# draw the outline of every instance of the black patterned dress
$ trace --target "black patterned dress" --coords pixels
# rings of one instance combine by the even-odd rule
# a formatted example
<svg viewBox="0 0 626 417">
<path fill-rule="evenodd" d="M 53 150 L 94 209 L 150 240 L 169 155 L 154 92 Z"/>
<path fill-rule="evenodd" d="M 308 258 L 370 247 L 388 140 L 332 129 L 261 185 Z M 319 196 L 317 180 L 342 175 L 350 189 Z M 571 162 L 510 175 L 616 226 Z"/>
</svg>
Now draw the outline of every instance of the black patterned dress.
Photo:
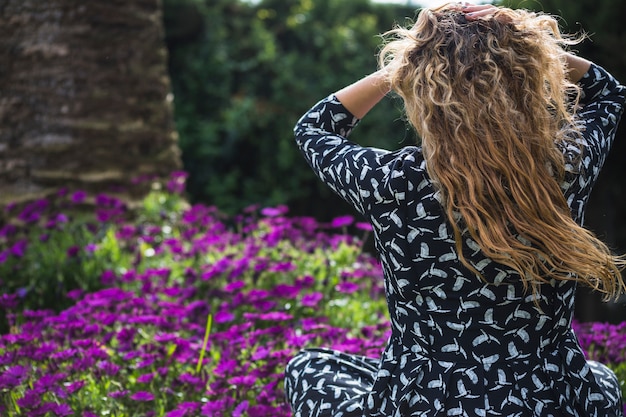
<svg viewBox="0 0 626 417">
<path fill-rule="evenodd" d="M 575 286 L 571 281 L 555 281 L 542 287 L 539 305 L 535 305 L 532 295 L 524 291 L 518 275 L 509 268 L 485 257 L 474 240 L 464 238 L 464 254 L 491 283 L 486 284 L 464 267 L 458 258 L 452 233 L 437 192 L 425 169 L 425 163 L 420 147 L 409 146 L 393 152 L 359 146 L 346 139 L 358 121 L 333 95 L 316 104 L 300 119 L 295 128 L 296 141 L 306 159 L 320 179 L 351 204 L 371 222 L 383 267 L 386 293 L 392 328 L 392 334 L 380 358 L 366 358 L 321 348 L 303 350 L 288 363 L 286 370 L 286 393 L 295 417 L 321 417 L 378 416 L 382 417 L 437 416 L 622 416 L 620 389 L 615 375 L 602 364 L 587 361 L 571 328 Z M 561 186 L 574 218 L 581 223 L 590 192 L 612 143 L 625 100 L 626 89 L 601 67 L 593 65 L 580 82 L 583 90 L 581 114 L 585 124 L 582 152 L 578 146 L 561 146 L 567 163 L 571 172 Z"/>
</svg>

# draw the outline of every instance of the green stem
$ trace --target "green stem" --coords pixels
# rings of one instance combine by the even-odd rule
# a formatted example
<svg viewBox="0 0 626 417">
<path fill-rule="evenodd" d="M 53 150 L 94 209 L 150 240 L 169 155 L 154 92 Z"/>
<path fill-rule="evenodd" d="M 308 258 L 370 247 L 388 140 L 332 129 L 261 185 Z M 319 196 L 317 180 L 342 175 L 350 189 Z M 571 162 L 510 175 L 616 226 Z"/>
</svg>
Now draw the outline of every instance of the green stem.
<svg viewBox="0 0 626 417">
<path fill-rule="evenodd" d="M 205 331 L 205 337 L 204 335 L 203 345 L 200 354 L 199 360 L 197 364 L 196 371 L 196 373 L 199 373 L 201 368 L 204 356 L 207 346 L 212 324 L 212 314 L 209 314 L 207 319 L 207 323 Z"/>
</svg>

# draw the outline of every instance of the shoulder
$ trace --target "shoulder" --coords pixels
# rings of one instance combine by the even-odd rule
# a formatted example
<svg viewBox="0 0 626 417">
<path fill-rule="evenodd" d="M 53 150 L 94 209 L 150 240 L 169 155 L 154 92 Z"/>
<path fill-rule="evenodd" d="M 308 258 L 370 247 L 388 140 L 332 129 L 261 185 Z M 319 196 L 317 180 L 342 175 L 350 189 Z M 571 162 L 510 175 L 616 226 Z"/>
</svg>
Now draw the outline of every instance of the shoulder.
<svg viewBox="0 0 626 417">
<path fill-rule="evenodd" d="M 395 151 L 387 151 L 380 154 L 380 160 L 382 164 L 392 164 L 405 169 L 416 170 L 425 170 L 425 161 L 421 146 L 405 146 Z"/>
</svg>

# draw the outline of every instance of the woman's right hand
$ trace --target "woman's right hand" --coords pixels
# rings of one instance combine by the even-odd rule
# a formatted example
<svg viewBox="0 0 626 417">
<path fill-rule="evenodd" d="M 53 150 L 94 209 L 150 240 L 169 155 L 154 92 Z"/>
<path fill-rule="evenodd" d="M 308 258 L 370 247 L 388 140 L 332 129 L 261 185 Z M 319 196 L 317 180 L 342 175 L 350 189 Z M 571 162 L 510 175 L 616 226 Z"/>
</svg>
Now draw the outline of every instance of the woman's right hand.
<svg viewBox="0 0 626 417">
<path fill-rule="evenodd" d="M 499 8 L 491 4 L 481 5 L 470 5 L 466 4 L 461 6 L 460 6 L 459 10 L 464 13 L 467 20 L 476 20 L 481 18 L 488 17 L 492 16 Z"/>
</svg>

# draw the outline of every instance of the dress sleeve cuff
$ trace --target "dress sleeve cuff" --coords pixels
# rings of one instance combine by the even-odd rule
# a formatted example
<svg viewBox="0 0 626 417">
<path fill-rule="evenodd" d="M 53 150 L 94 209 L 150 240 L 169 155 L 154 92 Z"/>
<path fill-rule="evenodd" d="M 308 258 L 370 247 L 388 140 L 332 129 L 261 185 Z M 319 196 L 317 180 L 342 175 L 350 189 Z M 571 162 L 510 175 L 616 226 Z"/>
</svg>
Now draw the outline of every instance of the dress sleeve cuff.
<svg viewBox="0 0 626 417">
<path fill-rule="evenodd" d="M 613 77 L 613 76 L 602 67 L 592 62 L 588 70 L 578 82 L 578 83 L 581 88 L 581 95 L 580 99 L 581 103 L 588 103 L 593 101 L 604 95 L 618 86 L 618 82 Z"/>
</svg>

